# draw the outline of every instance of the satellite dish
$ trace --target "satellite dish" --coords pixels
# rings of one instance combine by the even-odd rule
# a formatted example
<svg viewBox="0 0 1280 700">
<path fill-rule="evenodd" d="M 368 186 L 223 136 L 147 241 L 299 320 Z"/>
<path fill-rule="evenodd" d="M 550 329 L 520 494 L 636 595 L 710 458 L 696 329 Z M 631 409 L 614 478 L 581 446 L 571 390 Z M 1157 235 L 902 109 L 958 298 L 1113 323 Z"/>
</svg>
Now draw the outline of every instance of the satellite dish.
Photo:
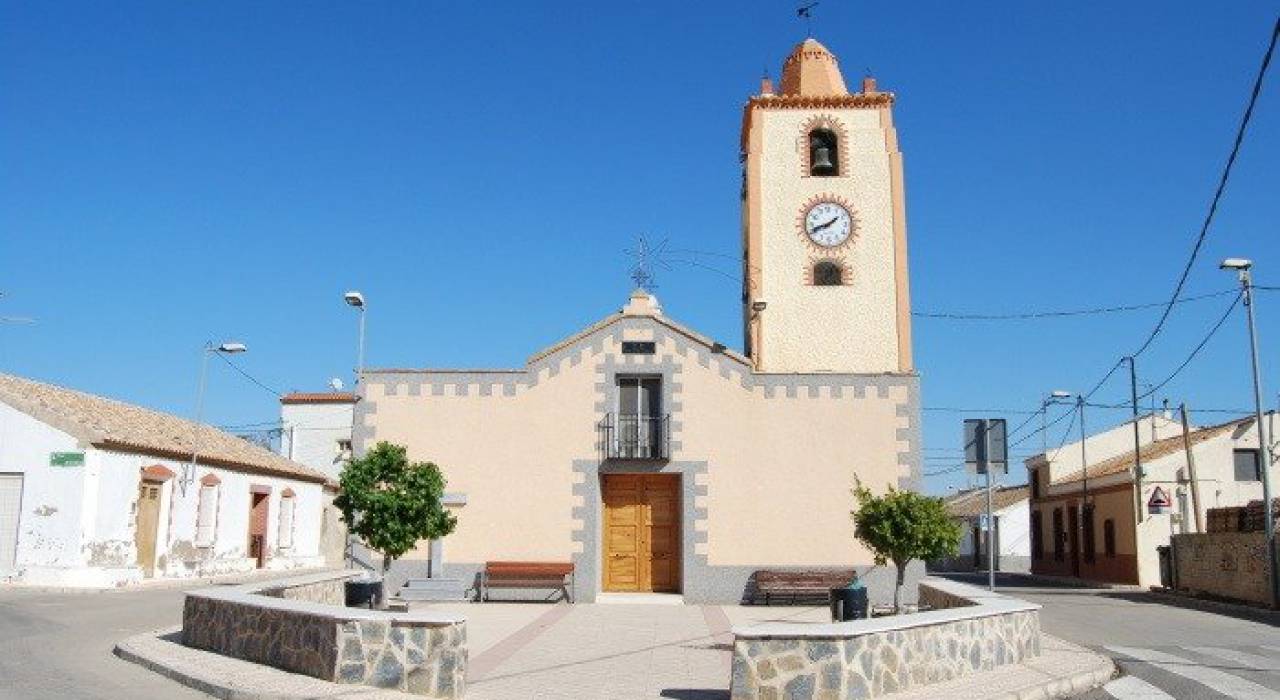
<svg viewBox="0 0 1280 700">
<path fill-rule="evenodd" d="M 343 381 L 339 378 L 334 378 L 330 380 L 329 385 L 334 391 L 339 391 L 343 389 L 344 385 Z"/>
</svg>

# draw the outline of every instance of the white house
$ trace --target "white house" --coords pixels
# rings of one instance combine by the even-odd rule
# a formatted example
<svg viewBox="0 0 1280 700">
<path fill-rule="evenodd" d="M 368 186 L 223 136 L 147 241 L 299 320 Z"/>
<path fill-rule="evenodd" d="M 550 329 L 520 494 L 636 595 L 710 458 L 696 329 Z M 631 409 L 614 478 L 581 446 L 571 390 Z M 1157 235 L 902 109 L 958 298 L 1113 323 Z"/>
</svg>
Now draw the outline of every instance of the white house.
<svg viewBox="0 0 1280 700">
<path fill-rule="evenodd" d="M 147 578 L 174 578 L 249 571 L 258 568 L 283 569 L 324 565 L 319 547 L 325 475 L 217 429 L 140 407 L 15 376 L 0 374 L 0 580 L 43 585 L 105 587 L 124 585 Z"/>
<path fill-rule="evenodd" d="M 352 454 L 352 437 L 354 413 L 357 397 L 354 393 L 336 392 L 292 392 L 281 397 L 281 455 L 325 475 L 329 481 L 325 488 L 322 511 L 321 551 L 328 566 L 343 566 L 348 552 L 347 530 L 341 521 L 339 512 L 333 503 L 342 469 Z"/>
<path fill-rule="evenodd" d="M 992 531 L 996 545 L 996 568 L 1001 571 L 1026 572 L 1030 570 L 1031 560 L 1029 501 L 1029 488 L 1025 485 L 994 488 L 992 495 L 993 530 L 986 528 L 987 498 L 986 489 L 980 488 L 961 491 L 947 498 L 946 505 L 948 513 L 962 524 L 963 532 L 957 556 L 944 561 L 931 562 L 931 568 L 943 570 L 982 570 L 988 567 L 988 542 Z"/>
</svg>

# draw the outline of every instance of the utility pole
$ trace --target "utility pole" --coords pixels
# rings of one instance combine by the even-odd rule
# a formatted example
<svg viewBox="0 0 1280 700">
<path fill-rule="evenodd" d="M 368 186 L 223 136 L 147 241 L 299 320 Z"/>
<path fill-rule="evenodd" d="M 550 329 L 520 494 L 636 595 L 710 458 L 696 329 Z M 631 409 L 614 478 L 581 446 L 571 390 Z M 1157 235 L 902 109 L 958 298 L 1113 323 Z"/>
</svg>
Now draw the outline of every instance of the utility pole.
<svg viewBox="0 0 1280 700">
<path fill-rule="evenodd" d="M 1144 472 L 1141 459 L 1141 450 L 1136 370 L 1136 361 L 1132 355 L 1127 358 L 1130 369 L 1133 426 L 1134 448 L 1134 506 L 1137 520 L 1140 524 L 1144 519 L 1143 508 L 1143 484 Z M 1151 421 L 1154 427 L 1154 414 Z"/>
<path fill-rule="evenodd" d="M 1088 465 L 1086 447 L 1085 406 L 1085 397 L 1077 394 L 1077 404 L 1080 416 L 1081 453 L 1082 467 L 1082 497 L 1079 521 L 1079 547 L 1083 549 L 1091 538 L 1085 536 L 1085 527 L 1091 527 L 1091 523 L 1087 524 L 1089 512 L 1088 492 Z M 1080 552 L 1076 552 L 1075 556 L 1080 558 L 1080 563 L 1084 563 L 1093 557 L 1091 551 L 1087 559 L 1082 557 Z"/>
<path fill-rule="evenodd" d="M 1187 405 L 1184 401 L 1180 406 L 1181 419 L 1184 447 L 1190 484 L 1195 527 L 1195 532 L 1203 532 L 1198 483 L 1196 475 L 1195 461 L 1190 439 L 1189 417 Z"/>
</svg>

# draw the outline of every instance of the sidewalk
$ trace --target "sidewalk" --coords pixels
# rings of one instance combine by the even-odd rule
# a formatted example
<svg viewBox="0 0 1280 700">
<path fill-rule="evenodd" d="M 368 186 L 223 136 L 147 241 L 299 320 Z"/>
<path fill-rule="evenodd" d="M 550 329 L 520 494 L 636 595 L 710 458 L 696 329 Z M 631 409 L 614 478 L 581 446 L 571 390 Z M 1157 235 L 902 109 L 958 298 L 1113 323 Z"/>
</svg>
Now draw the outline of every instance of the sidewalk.
<svg viewBox="0 0 1280 700">
<path fill-rule="evenodd" d="M 528 698 L 586 700 L 728 700 L 732 622 L 767 619 L 820 620 L 827 614 L 824 608 L 774 608 L 728 606 L 455 604 L 467 615 L 471 642 L 467 699 L 472 700 L 524 700 Z M 407 695 L 361 687 L 343 686 L 181 646 L 169 631 L 133 637 L 119 644 L 116 655 L 220 698 L 239 700 L 278 700 L 307 697 L 320 698 L 405 699 Z M 1111 679 L 1116 667 L 1108 658 L 1048 636 L 1042 636 L 1042 655 L 1032 661 L 889 696 L 894 700 L 959 700 L 978 699 L 1033 700 L 1068 697 Z"/>
</svg>

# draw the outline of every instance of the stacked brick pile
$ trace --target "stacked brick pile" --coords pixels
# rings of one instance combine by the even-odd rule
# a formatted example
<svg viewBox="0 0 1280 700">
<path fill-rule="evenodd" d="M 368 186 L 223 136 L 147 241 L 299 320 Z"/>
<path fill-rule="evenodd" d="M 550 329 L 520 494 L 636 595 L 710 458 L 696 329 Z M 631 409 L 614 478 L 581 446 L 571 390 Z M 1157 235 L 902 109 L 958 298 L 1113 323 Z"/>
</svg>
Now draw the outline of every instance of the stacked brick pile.
<svg viewBox="0 0 1280 700">
<path fill-rule="evenodd" d="M 1207 509 L 1207 531 L 1211 533 L 1229 532 L 1230 533 L 1246 531 L 1246 507 L 1219 507 Z"/>
<path fill-rule="evenodd" d="M 1263 501 L 1256 500 L 1249 503 L 1245 509 L 1244 523 L 1245 531 L 1254 532 L 1265 531 L 1265 517 Z M 1280 526 L 1280 497 L 1272 500 L 1273 524 Z M 1276 531 L 1280 531 L 1279 526 Z"/>
</svg>

